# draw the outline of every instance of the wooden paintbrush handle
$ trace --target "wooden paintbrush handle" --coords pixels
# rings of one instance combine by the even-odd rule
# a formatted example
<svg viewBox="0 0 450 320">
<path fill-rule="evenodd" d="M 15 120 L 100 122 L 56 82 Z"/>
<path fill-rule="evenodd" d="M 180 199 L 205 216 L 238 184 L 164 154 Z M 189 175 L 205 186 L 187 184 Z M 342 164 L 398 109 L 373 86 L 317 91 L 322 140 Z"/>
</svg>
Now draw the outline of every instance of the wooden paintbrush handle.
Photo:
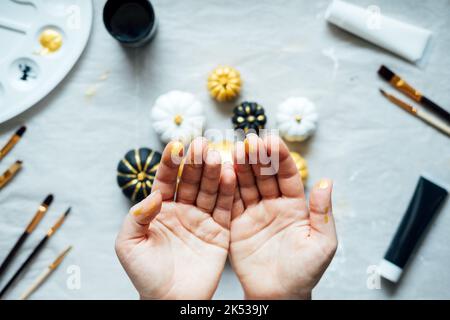
<svg viewBox="0 0 450 320">
<path fill-rule="evenodd" d="M 51 273 L 52 271 L 53 270 L 47 267 L 36 280 L 22 295 L 20 298 L 20 300 L 26 300 L 47 278 Z"/>
<path fill-rule="evenodd" d="M 446 134 L 450 137 L 450 125 L 449 125 L 442 120 L 438 119 L 427 112 L 422 111 L 418 110 L 416 115 L 425 122 Z"/>
</svg>

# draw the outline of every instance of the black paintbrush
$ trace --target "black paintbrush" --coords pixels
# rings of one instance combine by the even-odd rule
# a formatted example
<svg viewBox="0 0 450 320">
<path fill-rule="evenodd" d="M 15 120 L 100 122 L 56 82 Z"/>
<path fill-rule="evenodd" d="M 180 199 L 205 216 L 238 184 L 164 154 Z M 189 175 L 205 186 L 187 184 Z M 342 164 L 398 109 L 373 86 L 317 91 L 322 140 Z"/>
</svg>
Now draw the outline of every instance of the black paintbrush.
<svg viewBox="0 0 450 320">
<path fill-rule="evenodd" d="M 31 234 L 42 219 L 47 211 L 53 200 L 53 194 L 49 194 L 44 200 L 39 207 L 39 208 L 30 222 L 23 233 L 17 241 L 11 250 L 2 263 L 0 267 L 0 279 L 8 266 L 12 261 L 15 256 L 22 245 L 28 237 Z"/>
<path fill-rule="evenodd" d="M 415 89 L 399 76 L 397 75 L 388 68 L 383 65 L 379 68 L 378 73 L 381 77 L 387 81 L 394 87 L 409 97 L 418 102 L 444 119 L 448 122 L 450 122 L 450 113 L 446 110 L 435 103 L 426 97 L 421 93 Z"/>
<path fill-rule="evenodd" d="M 56 222 L 48 231 L 44 238 L 42 239 L 27 258 L 16 272 L 1 291 L 0 294 L 0 299 L 6 292 L 23 271 L 27 266 L 43 248 L 45 244 L 49 239 L 58 229 L 62 224 L 67 216 L 70 212 L 71 208 L 69 207 L 66 211 Z"/>
<path fill-rule="evenodd" d="M 0 160 L 4 158 L 20 139 L 26 130 L 26 128 L 27 127 L 23 126 L 19 128 L 15 133 L 8 141 L 5 146 L 1 149 L 0 150 Z"/>
</svg>

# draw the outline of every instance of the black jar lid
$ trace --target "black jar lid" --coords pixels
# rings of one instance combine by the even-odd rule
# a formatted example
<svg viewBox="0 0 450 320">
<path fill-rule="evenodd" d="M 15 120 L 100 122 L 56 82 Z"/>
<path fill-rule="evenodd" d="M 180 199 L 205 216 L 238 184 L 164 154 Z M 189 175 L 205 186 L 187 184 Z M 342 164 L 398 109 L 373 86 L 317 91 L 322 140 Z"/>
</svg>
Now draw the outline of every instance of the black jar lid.
<svg viewBox="0 0 450 320">
<path fill-rule="evenodd" d="M 103 15 L 104 24 L 108 32 L 117 40 L 125 45 L 140 44 L 150 39 L 155 30 L 156 20 L 155 12 L 149 0 L 108 0 L 104 6 Z"/>
</svg>

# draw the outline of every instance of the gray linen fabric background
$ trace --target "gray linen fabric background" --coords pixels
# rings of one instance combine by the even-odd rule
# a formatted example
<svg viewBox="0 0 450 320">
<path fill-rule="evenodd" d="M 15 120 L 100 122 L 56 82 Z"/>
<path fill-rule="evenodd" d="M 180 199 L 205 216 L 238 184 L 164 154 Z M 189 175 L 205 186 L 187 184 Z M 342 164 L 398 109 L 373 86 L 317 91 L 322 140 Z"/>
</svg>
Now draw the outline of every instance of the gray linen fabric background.
<svg viewBox="0 0 450 320">
<path fill-rule="evenodd" d="M 241 100 L 256 100 L 266 108 L 270 127 L 275 127 L 276 106 L 289 96 L 306 96 L 316 103 L 320 117 L 318 131 L 308 142 L 290 145 L 307 159 L 310 172 L 309 187 L 323 175 L 335 179 L 334 208 L 340 244 L 335 258 L 313 293 L 313 298 L 371 299 L 450 298 L 450 249 L 450 205 L 449 200 L 433 222 L 398 287 L 382 280 L 380 289 L 368 289 L 368 269 L 382 258 L 413 193 L 419 174 L 424 173 L 450 185 L 450 139 L 397 108 L 380 95 L 377 88 L 389 86 L 376 75 L 380 64 L 388 65 L 448 110 L 450 103 L 450 4 L 449 0 L 427 1 L 412 0 L 406 1 L 369 0 L 351 1 L 362 6 L 377 5 L 383 14 L 432 30 L 433 35 L 427 58 L 421 66 L 414 65 L 326 23 L 324 13 L 329 1 L 251 0 L 247 1 L 153 0 L 159 23 L 157 36 L 150 45 L 137 49 L 125 49 L 107 34 L 101 18 L 104 1 L 95 0 L 93 28 L 86 50 L 74 68 L 57 88 L 33 108 L 0 126 L 0 141 L 5 141 L 18 126 L 26 123 L 28 130 L 23 139 L 0 165 L 0 172 L 16 159 L 24 160 L 24 168 L 11 184 L 0 191 L 0 260 L 6 255 L 47 193 L 54 193 L 55 201 L 46 217 L 26 244 L 1 284 L 10 277 L 58 215 L 71 204 L 73 213 L 6 298 L 16 299 L 67 244 L 75 247 L 60 267 L 32 297 L 43 299 L 135 299 L 137 294 L 117 260 L 114 250 L 115 236 L 130 205 L 117 186 L 115 180 L 117 162 L 129 149 L 145 146 L 159 150 L 163 147 L 151 126 L 150 110 L 155 98 L 173 88 L 192 92 L 205 104 L 208 128 L 231 129 L 230 115 L 234 103 L 218 104 L 211 100 L 206 89 L 207 73 L 219 64 L 228 64 L 240 70 L 244 82 Z M 242 299 L 242 290 L 231 268 L 228 264 L 214 298 Z M 73 265 L 81 271 L 81 288 L 74 290 L 67 287 Z M 96 91 L 91 97 L 86 96 L 86 91 Z"/>
</svg>

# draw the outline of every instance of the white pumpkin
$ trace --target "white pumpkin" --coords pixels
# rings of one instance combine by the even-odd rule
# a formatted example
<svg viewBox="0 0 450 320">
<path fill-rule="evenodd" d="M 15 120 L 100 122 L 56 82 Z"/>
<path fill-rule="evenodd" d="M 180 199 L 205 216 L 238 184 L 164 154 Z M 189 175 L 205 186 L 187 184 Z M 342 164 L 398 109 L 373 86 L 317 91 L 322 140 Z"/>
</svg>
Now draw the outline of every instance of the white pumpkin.
<svg viewBox="0 0 450 320">
<path fill-rule="evenodd" d="M 205 119 L 202 105 L 193 94 L 187 92 L 177 91 L 171 91 L 158 97 L 152 109 L 151 114 L 152 122 L 154 130 L 159 134 L 162 141 L 166 143 L 172 140 L 177 140 L 185 144 L 189 143 L 193 139 L 198 136 L 202 135 Z"/>
<path fill-rule="evenodd" d="M 289 98 L 279 105 L 277 115 L 277 126 L 280 132 L 280 135 L 288 141 L 303 141 L 313 134 L 317 127 L 318 115 L 314 103 L 308 99 L 303 97 L 293 97 Z"/>
</svg>

